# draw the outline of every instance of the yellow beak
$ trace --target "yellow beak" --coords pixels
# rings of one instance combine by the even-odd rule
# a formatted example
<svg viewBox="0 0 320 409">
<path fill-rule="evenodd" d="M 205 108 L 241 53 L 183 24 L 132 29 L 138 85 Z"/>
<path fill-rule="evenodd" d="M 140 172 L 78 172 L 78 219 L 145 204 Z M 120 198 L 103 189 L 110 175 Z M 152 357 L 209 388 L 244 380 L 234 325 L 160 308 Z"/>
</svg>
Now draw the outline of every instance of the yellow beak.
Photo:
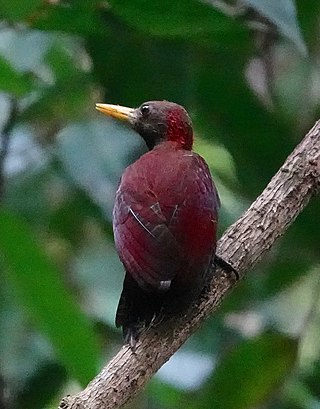
<svg viewBox="0 0 320 409">
<path fill-rule="evenodd" d="M 132 117 L 134 110 L 134 109 L 117 105 L 116 105 L 97 103 L 96 105 L 96 109 L 106 115 L 110 116 L 119 120 L 123 120 L 128 121 Z"/>
</svg>

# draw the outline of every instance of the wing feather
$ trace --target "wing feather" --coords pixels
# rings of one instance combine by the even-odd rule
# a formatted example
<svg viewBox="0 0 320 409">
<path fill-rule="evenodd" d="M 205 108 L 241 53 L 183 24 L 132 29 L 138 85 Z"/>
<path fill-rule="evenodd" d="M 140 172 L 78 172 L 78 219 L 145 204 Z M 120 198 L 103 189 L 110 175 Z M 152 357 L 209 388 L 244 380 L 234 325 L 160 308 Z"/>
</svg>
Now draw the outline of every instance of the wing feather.
<svg viewBox="0 0 320 409">
<path fill-rule="evenodd" d="M 123 219 L 123 223 L 114 223 L 114 230 L 116 245 L 118 249 L 120 257 L 127 270 L 139 284 L 141 287 L 164 288 L 163 282 L 171 281 L 176 274 L 179 267 L 183 261 L 183 256 L 181 248 L 166 224 L 166 220 L 161 211 L 158 203 L 147 204 L 148 208 L 142 208 L 139 203 L 136 205 L 135 193 L 131 194 L 127 192 L 119 192 L 117 196 L 122 196 L 116 203 L 121 203 L 121 207 L 116 206 L 114 212 L 114 220 Z M 128 212 L 127 217 L 123 217 L 123 211 Z M 152 206 L 158 210 L 153 212 Z"/>
<path fill-rule="evenodd" d="M 162 164 L 157 162 L 159 157 L 151 151 L 129 167 L 123 176 L 116 197 L 113 217 L 115 241 L 121 259 L 127 272 L 134 278 L 140 287 L 149 290 L 167 290 L 178 273 L 185 269 L 204 270 L 207 266 L 215 246 L 216 222 L 219 203 L 218 195 L 213 184 L 207 166 L 200 156 L 194 153 L 178 157 L 176 151 L 171 160 L 169 155 L 166 159 L 168 169 L 167 173 L 157 171 Z M 137 186 L 137 190 L 132 189 Z"/>
</svg>

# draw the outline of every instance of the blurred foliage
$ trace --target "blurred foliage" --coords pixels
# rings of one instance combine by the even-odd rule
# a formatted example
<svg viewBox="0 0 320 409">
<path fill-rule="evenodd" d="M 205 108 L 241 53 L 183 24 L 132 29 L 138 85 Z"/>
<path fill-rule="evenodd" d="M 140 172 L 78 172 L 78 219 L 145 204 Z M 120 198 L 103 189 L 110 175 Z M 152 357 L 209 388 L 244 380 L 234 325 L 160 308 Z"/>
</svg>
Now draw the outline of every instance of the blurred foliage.
<svg viewBox="0 0 320 409">
<path fill-rule="evenodd" d="M 146 150 L 133 132 L 95 113 L 94 103 L 103 101 L 130 106 L 152 99 L 167 99 L 183 104 L 192 115 L 196 136 L 195 148 L 208 162 L 222 198 L 220 234 L 248 207 L 320 114 L 320 42 L 320 3 L 302 0 L 184 1 L 160 0 L 80 0 L 74 1 L 0 0 L 0 109 L 1 148 L 0 179 L 4 182 L 0 213 L 0 406 L 5 409 L 28 408 L 55 408 L 63 395 L 78 391 L 121 345 L 121 337 L 113 322 L 123 276 L 123 269 L 114 250 L 111 220 L 114 192 L 123 169 Z M 282 239 L 225 301 L 219 310 L 156 375 L 147 388 L 127 407 L 152 409 L 207 408 L 315 409 L 320 407 L 320 364 L 319 201 L 315 197 Z M 19 114 L 14 123 L 7 127 L 13 98 L 18 102 Z"/>
</svg>

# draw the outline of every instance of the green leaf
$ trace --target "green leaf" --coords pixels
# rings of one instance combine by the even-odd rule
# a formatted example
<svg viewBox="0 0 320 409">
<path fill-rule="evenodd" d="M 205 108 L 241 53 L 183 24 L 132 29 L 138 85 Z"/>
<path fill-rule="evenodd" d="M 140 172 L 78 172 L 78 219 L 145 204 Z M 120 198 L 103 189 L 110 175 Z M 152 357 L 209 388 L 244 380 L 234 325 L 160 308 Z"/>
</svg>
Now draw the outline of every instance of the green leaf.
<svg viewBox="0 0 320 409">
<path fill-rule="evenodd" d="M 280 32 L 295 44 L 298 49 L 303 55 L 307 54 L 306 46 L 302 37 L 297 18 L 295 5 L 292 0 L 244 0 L 244 2 L 255 9 L 264 16 L 266 17 L 279 28 Z"/>
<path fill-rule="evenodd" d="M 77 185 L 84 189 L 89 196 L 101 209 L 109 218 L 112 212 L 113 200 L 116 188 L 121 173 L 127 161 L 128 152 L 136 147 L 140 146 L 141 140 L 134 135 L 133 131 L 126 128 L 111 120 L 101 118 L 97 120 L 78 122 L 65 127 L 58 135 L 57 142 L 57 153 L 67 173 Z"/>
<path fill-rule="evenodd" d="M 59 207 L 53 209 L 53 211 L 50 216 L 49 225 L 50 231 L 54 232 L 60 237 L 68 241 L 69 244 L 78 245 L 83 241 L 83 233 L 84 225 L 89 217 L 100 222 L 106 237 L 112 240 L 113 238 L 111 223 L 106 220 L 102 212 L 84 192 L 83 190 L 77 189 L 79 190 L 74 189 L 73 192 L 68 195 L 68 199 L 62 203 Z"/>
<path fill-rule="evenodd" d="M 6 18 L 12 21 L 17 21 L 31 15 L 39 6 L 43 3 L 42 0 L 9 0 L 11 1 L 4 0 L 0 0 L 0 11 L 2 18 Z"/>
<path fill-rule="evenodd" d="M 318 45 L 318 36 L 315 34 L 317 33 L 318 21 L 320 10 L 320 2 L 313 2 L 302 0 L 297 0 L 295 1 L 299 19 L 300 27 L 304 37 L 305 41 L 311 53 L 314 49 L 313 47 Z"/>
<path fill-rule="evenodd" d="M 17 397 L 17 407 L 28 409 L 42 409 L 47 407 L 47 406 L 58 393 L 66 381 L 66 372 L 64 368 L 57 363 L 49 362 L 45 362 L 32 377 L 28 379 L 28 381 Z M 47 382 L 49 378 L 51 382 Z"/>
<path fill-rule="evenodd" d="M 90 84 L 90 76 L 80 69 L 75 58 L 71 57 L 63 46 L 57 42 L 49 49 L 45 58 L 45 62 L 51 69 L 55 77 L 55 83 L 51 86 L 43 88 L 40 96 L 35 102 L 28 106 L 21 115 L 20 119 L 27 121 L 35 121 L 45 122 L 47 127 L 50 121 L 58 122 L 59 120 L 63 121 L 83 117 L 83 111 L 87 109 L 91 91 Z"/>
<path fill-rule="evenodd" d="M 198 137 L 195 139 L 194 150 L 201 155 L 206 158 L 206 161 L 210 169 L 213 169 L 215 173 L 224 180 L 232 183 L 234 187 L 237 182 L 236 172 L 236 168 L 232 157 L 228 151 L 222 146 L 208 141 Z"/>
<path fill-rule="evenodd" d="M 13 68 L 8 61 L 1 57 L 0 58 L 0 73 L 1 71 L 0 80 L 0 90 L 11 93 L 15 94 L 17 96 L 22 96 L 32 90 L 32 83 L 30 78 L 26 75 L 20 73 Z"/>
<path fill-rule="evenodd" d="M 242 56 L 236 59 L 235 55 L 225 50 L 213 53 L 207 52 L 202 54 L 198 60 L 194 60 L 193 74 L 195 82 L 194 93 L 199 108 L 197 120 L 203 130 L 207 131 L 202 136 L 217 137 L 226 146 L 233 157 L 242 191 L 255 198 L 277 170 L 285 158 L 285 152 L 289 152 L 292 148 L 291 133 L 286 123 L 279 118 L 277 112 L 272 113 L 266 110 L 249 88 L 244 78 L 243 73 L 247 59 Z M 279 145 L 281 139 L 281 149 L 273 148 Z"/>
<path fill-rule="evenodd" d="M 309 265 L 311 260 L 303 257 L 294 256 L 285 258 L 282 249 L 281 259 L 277 259 L 274 263 L 270 263 L 271 265 L 266 265 L 266 271 L 264 279 L 261 287 L 261 293 L 259 293 L 260 299 L 264 299 L 273 295 L 288 287 L 294 283 L 305 274 L 308 272 Z M 289 248 L 291 245 L 291 250 L 295 249 L 296 244 L 291 242 L 287 240 L 288 246 Z"/>
<path fill-rule="evenodd" d="M 129 26 L 133 26 L 138 29 L 149 32 L 153 35 L 169 38 L 175 37 L 180 38 L 210 38 L 223 35 L 228 31 L 239 25 L 209 5 L 199 1 L 193 0 L 176 1 L 168 0 L 156 0 L 152 1 L 144 0 L 110 0 L 108 3 L 112 6 L 112 11 L 126 21 Z"/>
<path fill-rule="evenodd" d="M 35 28 L 46 31 L 60 31 L 83 35 L 100 35 L 105 34 L 106 28 L 92 4 L 91 7 L 84 7 L 75 1 L 72 5 L 67 5 L 62 3 L 53 4 L 44 8 L 42 12 L 38 14 L 32 23 L 32 27 Z"/>
<path fill-rule="evenodd" d="M 97 343 L 91 326 L 87 319 L 81 312 L 64 285 L 59 273 L 56 268 L 45 255 L 24 221 L 3 208 L 0 211 L 0 250 L 7 268 L 7 277 L 28 312 L 42 330 L 50 339 L 58 355 L 72 376 L 79 380 L 82 384 L 86 384 L 96 373 L 99 355 Z"/>
<path fill-rule="evenodd" d="M 240 345 L 225 357 L 214 373 L 211 383 L 207 386 L 204 397 L 198 403 L 194 408 L 214 407 L 216 409 L 228 408 L 241 409 L 256 407 L 266 399 L 284 380 L 292 368 L 296 360 L 297 350 L 297 342 L 292 339 L 276 333 L 265 333 L 260 337 L 242 342 Z"/>
<path fill-rule="evenodd" d="M 314 409 L 318 409 L 320 406 L 320 401 L 316 398 L 320 395 L 317 394 L 319 386 L 318 381 L 318 374 L 314 373 L 314 379 L 317 386 L 315 395 L 312 394 L 312 392 L 306 383 L 302 381 L 298 381 L 297 379 L 293 380 L 285 387 L 284 392 L 285 399 L 288 404 L 288 408 Z"/>
<path fill-rule="evenodd" d="M 181 390 L 177 389 L 170 385 L 160 381 L 156 378 L 154 378 L 148 383 L 147 391 L 150 401 L 154 402 L 154 404 L 161 408 L 180 408 L 185 407 L 183 399 L 184 396 Z"/>
</svg>

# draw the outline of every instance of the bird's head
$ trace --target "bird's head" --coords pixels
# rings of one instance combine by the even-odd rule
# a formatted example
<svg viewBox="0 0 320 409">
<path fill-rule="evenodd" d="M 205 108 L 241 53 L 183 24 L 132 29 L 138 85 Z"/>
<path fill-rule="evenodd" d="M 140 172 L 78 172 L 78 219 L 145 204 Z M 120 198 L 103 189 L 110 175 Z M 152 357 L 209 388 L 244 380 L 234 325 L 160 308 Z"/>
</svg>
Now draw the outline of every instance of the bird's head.
<svg viewBox="0 0 320 409">
<path fill-rule="evenodd" d="M 144 103 L 139 107 L 134 109 L 116 105 L 104 104 L 96 103 L 96 108 L 103 113 L 117 119 L 126 121 L 144 139 L 149 150 L 153 149 L 157 145 L 163 142 L 168 141 L 175 142 L 179 148 L 191 150 L 193 142 L 193 132 L 191 120 L 186 110 L 178 104 L 166 101 L 150 101 Z"/>
</svg>

